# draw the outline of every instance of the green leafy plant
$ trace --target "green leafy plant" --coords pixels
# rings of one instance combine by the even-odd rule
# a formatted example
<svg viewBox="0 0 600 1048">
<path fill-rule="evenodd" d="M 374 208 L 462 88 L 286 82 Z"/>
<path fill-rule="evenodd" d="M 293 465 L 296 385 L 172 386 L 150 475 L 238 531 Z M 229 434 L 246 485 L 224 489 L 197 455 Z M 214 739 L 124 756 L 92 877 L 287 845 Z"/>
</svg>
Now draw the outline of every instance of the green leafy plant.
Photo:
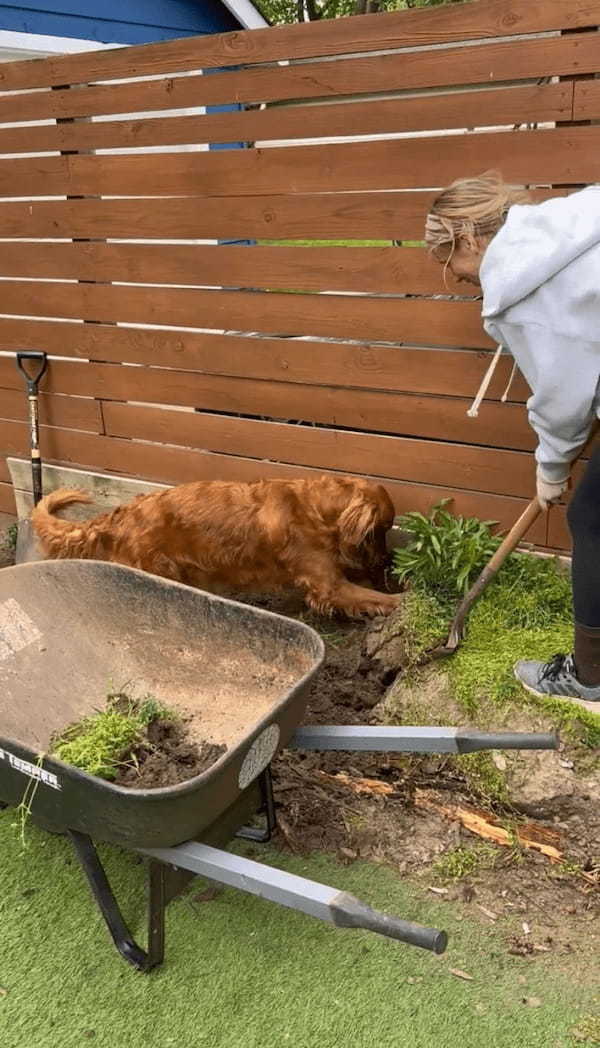
<svg viewBox="0 0 600 1048">
<path fill-rule="evenodd" d="M 16 821 L 11 825 L 18 830 L 22 847 L 26 847 L 26 829 L 31 815 L 33 803 L 41 780 L 33 774 L 27 780 L 26 787 L 22 799 L 16 809 Z M 37 759 L 36 764 L 36 768 L 42 768 L 45 754 L 40 752 Z"/>
<path fill-rule="evenodd" d="M 146 727 L 157 720 L 173 720 L 175 714 L 149 694 L 141 700 L 134 699 L 124 692 L 109 693 L 106 709 L 83 719 L 65 730 L 60 737 L 53 742 L 52 754 L 66 763 L 79 768 L 93 775 L 112 781 L 123 763 L 133 760 L 132 752 L 143 739 Z"/>
<path fill-rule="evenodd" d="M 407 546 L 394 551 L 392 574 L 401 582 L 410 581 L 415 588 L 423 589 L 449 603 L 464 595 L 500 544 L 500 540 L 492 534 L 491 528 L 495 522 L 453 515 L 445 507 L 450 500 L 444 500 L 433 508 L 428 516 L 415 512 L 408 513 L 399 519 L 399 528 L 410 536 Z"/>
<path fill-rule="evenodd" d="M 450 850 L 440 857 L 433 865 L 433 872 L 442 879 L 456 881 L 476 873 L 483 869 L 493 868 L 498 858 L 498 850 L 487 844 L 475 844 L 469 847 L 460 846 Z"/>
<path fill-rule="evenodd" d="M 12 523 L 7 529 L 6 534 L 6 544 L 8 548 L 14 551 L 16 548 L 18 531 L 18 527 L 16 523 Z"/>
</svg>

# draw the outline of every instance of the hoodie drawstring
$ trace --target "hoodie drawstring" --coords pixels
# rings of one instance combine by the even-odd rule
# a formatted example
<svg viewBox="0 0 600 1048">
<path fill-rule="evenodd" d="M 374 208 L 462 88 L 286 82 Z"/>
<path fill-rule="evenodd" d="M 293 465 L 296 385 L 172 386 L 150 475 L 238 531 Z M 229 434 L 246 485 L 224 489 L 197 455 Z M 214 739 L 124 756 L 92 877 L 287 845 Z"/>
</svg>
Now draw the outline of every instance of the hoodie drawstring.
<svg viewBox="0 0 600 1048">
<path fill-rule="evenodd" d="M 493 358 L 483 378 L 476 396 L 471 406 L 467 412 L 467 416 L 473 418 L 478 417 L 479 408 L 484 398 L 488 388 L 491 382 L 496 368 L 503 350 L 503 345 L 498 345 Z M 508 386 L 506 392 L 508 394 Z"/>
<path fill-rule="evenodd" d="M 501 400 L 502 404 L 506 402 L 517 370 L 517 363 L 515 359 L 513 365 L 507 386 L 502 395 Z"/>
</svg>

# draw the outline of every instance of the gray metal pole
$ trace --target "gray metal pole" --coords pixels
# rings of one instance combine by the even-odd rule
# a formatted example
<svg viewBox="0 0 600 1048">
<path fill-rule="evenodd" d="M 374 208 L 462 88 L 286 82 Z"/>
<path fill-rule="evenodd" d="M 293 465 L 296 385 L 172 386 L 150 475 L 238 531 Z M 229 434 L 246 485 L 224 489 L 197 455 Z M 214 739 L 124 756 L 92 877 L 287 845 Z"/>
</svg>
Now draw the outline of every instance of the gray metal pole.
<svg viewBox="0 0 600 1048">
<path fill-rule="evenodd" d="M 332 750 L 388 752 L 437 753 L 459 754 L 492 749 L 546 750 L 558 748 L 558 736 L 550 733 L 483 732 L 453 727 L 409 726 L 361 726 L 316 725 L 299 727 L 287 748 L 310 750 Z"/>
<path fill-rule="evenodd" d="M 139 849 L 140 853 L 162 862 L 197 874 L 342 927 L 363 928 L 436 953 L 443 953 L 447 944 L 446 932 L 416 924 L 374 910 L 350 894 L 222 850 L 197 842 L 188 842 L 172 848 Z"/>
</svg>

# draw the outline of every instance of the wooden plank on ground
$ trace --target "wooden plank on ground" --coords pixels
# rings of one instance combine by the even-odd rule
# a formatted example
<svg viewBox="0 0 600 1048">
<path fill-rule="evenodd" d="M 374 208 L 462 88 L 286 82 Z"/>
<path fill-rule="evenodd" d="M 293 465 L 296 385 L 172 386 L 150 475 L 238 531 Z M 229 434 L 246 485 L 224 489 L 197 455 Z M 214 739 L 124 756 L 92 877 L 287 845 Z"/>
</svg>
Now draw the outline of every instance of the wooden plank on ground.
<svg viewBox="0 0 600 1048">
<path fill-rule="evenodd" d="M 583 80 L 579 81 L 574 84 L 574 93 L 573 120 L 596 120 L 600 119 L 600 80 Z"/>
<path fill-rule="evenodd" d="M 335 61 L 245 69 L 241 71 L 86 87 L 73 91 L 52 91 L 0 95 L 0 122 L 9 123 L 48 119 L 66 119 L 125 113 L 137 113 L 236 103 L 254 104 L 292 100 L 346 96 L 463 85 L 486 84 L 554 76 L 597 72 L 598 50 L 594 34 L 573 34 L 562 36 L 484 44 L 470 47 L 467 61 L 464 46 L 374 56 L 341 58 Z"/>
<path fill-rule="evenodd" d="M 461 294 L 461 287 L 448 276 L 444 286 L 442 267 L 422 248 L 284 247 L 90 243 L 52 243 L 20 242 L 3 244 L 0 262 L 0 275 L 7 277 L 69 279 L 92 281 L 121 281 L 139 283 L 193 285 L 273 289 L 295 289 L 309 291 L 356 291 L 364 293 L 409 293 L 430 294 L 450 292 Z"/>
<path fill-rule="evenodd" d="M 45 494 L 64 488 L 76 489 L 87 492 L 93 499 L 93 508 L 88 505 L 74 506 L 67 513 L 68 519 L 85 519 L 103 512 L 113 509 L 139 495 L 165 490 L 167 485 L 153 483 L 135 478 L 126 478 L 119 476 L 109 476 L 99 473 L 49 465 L 43 462 L 42 471 L 42 489 Z M 19 518 L 28 517 L 33 504 L 31 466 L 27 459 L 8 458 L 7 464 L 14 491 L 17 514 Z"/>
<path fill-rule="evenodd" d="M 172 484 L 214 479 L 250 481 L 266 477 L 294 478 L 314 476 L 326 471 L 248 459 L 231 455 L 221 455 L 109 437 L 47 429 L 43 437 L 47 450 L 46 461 L 70 464 L 81 468 L 88 467 Z M 455 512 L 497 521 L 502 529 L 509 528 L 525 507 L 526 500 L 468 491 L 457 491 L 448 486 L 434 487 L 426 485 L 385 481 L 399 514 L 415 508 L 425 513 L 443 498 L 453 497 L 452 507 Z M 0 421 L 0 447 L 5 455 L 23 457 L 27 450 L 28 430 L 25 424 Z M 538 521 L 527 536 L 528 540 L 541 544 L 545 543 L 546 521 Z"/>
<path fill-rule="evenodd" d="M 175 239 L 252 238 L 267 240 L 290 239 L 423 239 L 426 212 L 435 195 L 432 191 L 392 192 L 279 195 L 252 197 L 238 196 L 214 198 L 163 199 L 159 207 L 149 206 L 145 199 L 85 199 L 48 201 L 0 202 L 0 225 L 6 237 Z M 535 190 L 534 198 L 541 200 L 564 194 L 564 189 Z"/>
<path fill-rule="evenodd" d="M 347 18 L 182 39 L 105 51 L 2 64 L 0 72 L 0 89 L 6 91 L 131 77 L 132 71 L 139 77 L 182 71 L 343 54 L 439 44 L 599 25 L 600 21 L 600 0 L 548 0 L 527 4 L 520 0 L 480 0 L 467 6 L 453 6 Z"/>
<path fill-rule="evenodd" d="M 388 134 L 413 131 L 562 121 L 572 119 L 573 82 L 559 82 L 506 88 L 340 104 L 278 106 L 261 110 L 147 119 L 63 123 L 0 129 L 0 154 L 52 151 L 80 151 L 111 148 L 134 149 L 154 146 L 241 141 L 247 142 L 358 135 Z"/>
<path fill-rule="evenodd" d="M 53 396 L 40 393 L 39 400 L 40 423 L 47 425 L 94 432 L 102 432 L 102 422 L 99 404 L 94 400 L 78 396 Z M 0 418 L 25 421 L 28 419 L 28 406 L 27 397 L 23 385 L 23 393 L 17 389 L 0 388 Z"/>
<path fill-rule="evenodd" d="M 26 281 L 0 281 L 0 311 L 5 314 L 166 325 L 173 326 L 253 331 L 281 335 L 307 335 L 456 346 L 488 347 L 494 344 L 482 329 L 479 302 L 352 296 L 184 289 Z"/>
<path fill-rule="evenodd" d="M 532 456 L 521 452 L 420 440 L 409 437 L 382 436 L 369 433 L 272 422 L 267 422 L 190 412 L 177 412 L 148 407 L 107 403 L 103 405 L 106 432 L 111 435 L 179 445 L 319 468 L 380 475 L 389 478 L 433 484 L 447 484 L 454 487 L 525 497 L 532 491 L 534 466 Z"/>
<path fill-rule="evenodd" d="M 505 178 L 521 184 L 537 183 L 572 185 L 600 180 L 600 127 L 577 126 L 552 129 L 455 135 L 449 149 L 447 137 L 428 137 L 281 148 L 156 154 L 150 166 L 146 155 L 85 155 L 0 159 L 0 196 L 7 197 L 74 195 L 196 196 L 227 196 L 389 190 L 422 188 L 435 171 L 435 181 L 441 186 L 466 173 L 475 173 L 495 165 L 501 167 Z"/>
</svg>

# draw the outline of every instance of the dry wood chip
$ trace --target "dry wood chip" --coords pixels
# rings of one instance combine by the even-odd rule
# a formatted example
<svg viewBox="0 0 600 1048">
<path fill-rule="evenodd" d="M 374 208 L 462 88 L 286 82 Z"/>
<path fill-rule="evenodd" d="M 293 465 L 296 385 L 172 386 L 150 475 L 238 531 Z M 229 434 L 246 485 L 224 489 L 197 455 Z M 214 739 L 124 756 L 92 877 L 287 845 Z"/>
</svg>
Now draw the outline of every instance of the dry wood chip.
<svg viewBox="0 0 600 1048">
<path fill-rule="evenodd" d="M 462 970 L 458 969 L 449 969 L 450 973 L 456 977 L 466 981 L 474 981 L 474 977 L 466 972 Z"/>
<path fill-rule="evenodd" d="M 447 895 L 450 889 L 441 887 L 429 886 L 428 890 L 434 894 L 443 895 Z"/>
<path fill-rule="evenodd" d="M 366 778 L 354 778 L 343 772 L 332 775 L 322 771 L 318 772 L 319 777 L 334 784 L 343 785 L 357 794 L 386 795 L 390 795 L 395 793 L 395 788 L 389 784 L 378 780 Z"/>
<path fill-rule="evenodd" d="M 492 921 L 497 921 L 498 915 L 492 911 L 480 904 L 478 904 L 479 909 Z"/>
<path fill-rule="evenodd" d="M 357 857 L 357 853 L 355 850 L 344 847 L 340 847 L 340 854 L 344 857 L 349 860 L 355 860 Z"/>
<path fill-rule="evenodd" d="M 499 845 L 509 847 L 513 845 L 513 837 L 506 829 L 498 824 L 498 819 L 490 813 L 477 809 L 458 805 L 441 803 L 431 790 L 417 789 L 414 795 L 414 802 L 416 807 L 434 811 L 453 821 L 457 821 L 475 835 L 492 841 Z M 519 843 L 524 847 L 539 851 L 555 863 L 562 860 L 563 855 L 557 846 L 560 841 L 559 833 L 549 828 L 533 822 L 517 827 L 516 833 Z"/>
</svg>

